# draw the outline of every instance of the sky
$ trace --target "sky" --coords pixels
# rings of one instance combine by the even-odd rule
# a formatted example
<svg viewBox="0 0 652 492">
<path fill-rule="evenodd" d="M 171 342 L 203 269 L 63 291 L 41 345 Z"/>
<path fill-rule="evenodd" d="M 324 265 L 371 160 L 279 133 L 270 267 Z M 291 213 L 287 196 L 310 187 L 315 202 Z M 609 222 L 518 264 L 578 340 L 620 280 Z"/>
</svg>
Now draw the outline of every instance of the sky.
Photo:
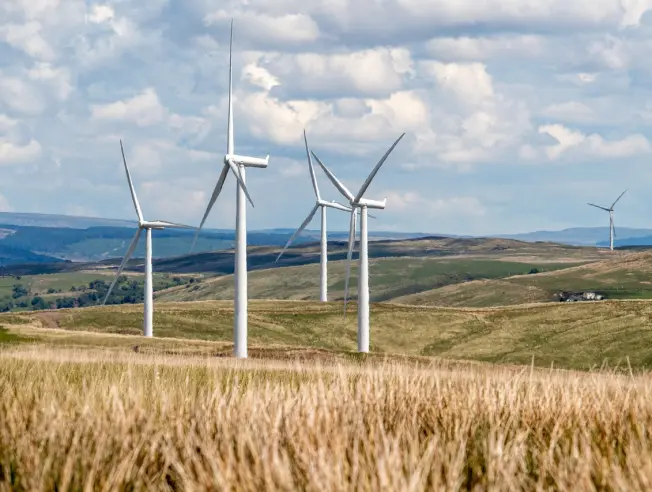
<svg viewBox="0 0 652 492">
<path fill-rule="evenodd" d="M 629 190 L 616 207 L 616 226 L 652 227 L 652 63 L 652 0 L 241 0 L 108 0 L 2 0 L 0 10 L 0 210 L 136 219 L 119 153 L 121 138 L 145 217 L 198 225 L 220 172 L 226 147 L 229 22 L 234 19 L 234 109 L 236 153 L 260 157 L 270 154 L 269 168 L 247 170 L 247 185 L 256 206 L 247 210 L 249 229 L 297 228 L 315 203 L 302 136 L 305 128 L 311 149 L 355 193 L 379 159 L 402 132 L 406 133 L 364 196 L 373 199 L 387 198 L 387 206 L 369 226 L 377 230 L 483 235 L 608 225 L 607 213 L 585 205 L 587 201 L 609 206 L 625 188 Z M 235 180 L 230 176 L 205 225 L 209 228 L 235 227 Z M 319 167 L 316 171 L 323 199 L 344 201 Z M 347 230 L 348 214 L 331 209 L 328 214 L 329 229 Z M 319 228 L 317 217 L 309 228 Z"/>
</svg>

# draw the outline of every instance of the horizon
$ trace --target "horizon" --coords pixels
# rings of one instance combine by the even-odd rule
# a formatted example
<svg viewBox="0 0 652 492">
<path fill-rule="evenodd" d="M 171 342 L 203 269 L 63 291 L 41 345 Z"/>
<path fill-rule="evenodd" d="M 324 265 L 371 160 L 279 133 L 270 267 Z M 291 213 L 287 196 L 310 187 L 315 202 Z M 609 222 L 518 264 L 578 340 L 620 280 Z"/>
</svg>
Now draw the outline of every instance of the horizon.
<svg viewBox="0 0 652 492">
<path fill-rule="evenodd" d="M 500 238 L 506 236 L 523 236 L 536 234 L 559 233 L 575 230 L 583 230 L 608 229 L 608 226 L 596 225 L 598 226 L 580 226 L 554 230 L 532 230 L 521 232 L 498 233 L 473 235 L 469 234 L 454 234 L 442 232 L 414 231 L 369 230 L 370 236 L 382 234 L 394 234 L 428 236 L 487 238 Z M 106 217 L 97 217 L 80 215 L 49 213 L 19 212 L 10 212 L 0 211 L 0 219 L 4 214 L 15 215 L 57 217 L 90 221 L 104 221 L 130 223 L 123 226 L 118 225 L 114 227 L 129 227 L 137 225 L 137 220 Z M 276 231 L 281 231 L 291 233 L 297 228 L 287 227 L 268 227 L 264 228 L 249 229 L 248 233 Z M 652 236 L 652 228 L 643 228 L 624 226 L 618 226 L 618 231 L 649 231 Z M 210 232 L 233 233 L 236 229 L 222 228 L 203 228 L 202 232 Z M 348 229 L 329 230 L 327 234 L 348 234 Z M 318 234 L 320 230 L 307 227 L 302 233 Z M 61 227 L 59 226 L 50 226 L 28 225 L 32 227 Z M 2 225 L 12 225 L 21 226 L 21 224 L 14 224 L 6 223 Z M 104 227 L 96 226 L 78 227 L 83 229 L 89 227 Z"/>
</svg>

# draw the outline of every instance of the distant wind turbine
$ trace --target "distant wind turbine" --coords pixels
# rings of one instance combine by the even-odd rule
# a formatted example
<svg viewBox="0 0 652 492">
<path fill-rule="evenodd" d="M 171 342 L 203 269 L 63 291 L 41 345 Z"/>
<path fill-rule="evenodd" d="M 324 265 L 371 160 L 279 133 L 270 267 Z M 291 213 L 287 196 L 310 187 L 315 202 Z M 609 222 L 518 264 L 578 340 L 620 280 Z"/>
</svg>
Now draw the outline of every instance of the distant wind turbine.
<svg viewBox="0 0 652 492">
<path fill-rule="evenodd" d="M 368 208 L 384 209 L 386 205 L 386 198 L 380 201 L 363 198 L 364 194 L 370 185 L 373 179 L 390 154 L 406 133 L 402 133 L 376 165 L 355 196 L 349 191 L 321 161 L 315 154 L 311 152 L 328 177 L 342 195 L 348 199 L 351 207 L 351 212 L 346 274 L 345 280 L 344 315 L 346 315 L 346 307 L 348 295 L 350 271 L 352 254 L 355 241 L 356 221 L 356 211 L 360 208 L 360 241 L 358 293 L 358 331 L 357 340 L 359 352 L 369 353 L 369 297 L 368 254 L 368 231 L 367 226 Z"/>
<path fill-rule="evenodd" d="M 143 329 L 145 337 L 153 337 L 153 294 L 152 271 L 152 229 L 161 230 L 165 228 L 172 228 L 195 229 L 195 227 L 161 220 L 151 221 L 144 220 L 140 206 L 130 174 L 124 152 L 122 141 L 120 140 L 122 157 L 132 199 L 136 212 L 138 220 L 138 228 L 128 249 L 119 267 L 115 277 L 109 288 L 102 304 L 105 305 L 107 300 L 113 289 L 120 275 L 135 250 L 143 228 L 146 232 L 145 284 L 144 289 L 144 314 Z"/>
<path fill-rule="evenodd" d="M 234 306 L 234 355 L 238 358 L 247 358 L 247 266 L 246 207 L 245 198 L 254 206 L 253 202 L 245 185 L 245 167 L 267 168 L 270 155 L 263 159 L 238 155 L 234 153 L 233 101 L 232 92 L 232 57 L 233 35 L 233 19 L 231 25 L 229 61 L 229 86 L 227 132 L 227 149 L 223 159 L 224 164 L 223 168 L 200 224 L 195 235 L 190 251 L 194 248 L 197 238 L 207 218 L 222 189 L 230 170 L 237 180 L 236 209 L 236 237 L 234 279 L 235 283 Z"/>
<path fill-rule="evenodd" d="M 610 250 L 613 251 L 614 247 L 614 238 L 616 234 L 614 222 L 614 207 L 616 204 L 625 193 L 627 189 L 621 193 L 621 194 L 613 203 L 610 208 L 603 207 L 592 203 L 588 203 L 588 205 L 598 208 L 605 211 L 609 212 L 609 224 L 610 246 Z"/>
<path fill-rule="evenodd" d="M 328 259 L 327 248 L 327 234 L 326 211 L 327 207 L 350 212 L 352 209 L 333 201 L 329 202 L 322 200 L 320 194 L 308 146 L 306 134 L 304 129 L 304 141 L 312 184 L 316 198 L 316 203 L 306 218 L 300 226 L 290 238 L 276 259 L 277 262 L 292 242 L 305 228 L 313 218 L 318 209 L 321 209 L 321 228 L 320 251 L 320 301 L 327 302 L 328 298 L 327 293 L 327 263 Z"/>
</svg>

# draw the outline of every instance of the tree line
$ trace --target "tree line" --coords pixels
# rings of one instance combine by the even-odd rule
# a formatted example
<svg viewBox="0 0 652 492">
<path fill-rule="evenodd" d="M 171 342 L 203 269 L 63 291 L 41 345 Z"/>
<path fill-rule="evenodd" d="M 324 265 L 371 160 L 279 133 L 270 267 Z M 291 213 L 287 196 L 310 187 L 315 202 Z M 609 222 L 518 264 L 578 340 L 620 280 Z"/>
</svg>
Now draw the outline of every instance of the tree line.
<svg viewBox="0 0 652 492">
<path fill-rule="evenodd" d="M 38 295 L 33 295 L 29 287 L 19 283 L 13 284 L 11 296 L 0 297 L 0 313 L 15 310 L 35 310 L 86 307 L 100 304 L 105 298 L 111 283 L 101 279 L 96 279 L 87 284 L 71 287 L 65 295 L 55 297 L 51 294 L 63 293 L 61 289 L 50 288 L 47 292 L 48 296 Z M 130 280 L 126 275 L 120 275 L 111 293 L 107 299 L 105 304 L 129 304 L 142 303 L 144 299 L 144 280 Z M 201 280 L 193 277 L 187 278 L 175 276 L 170 278 L 157 279 L 154 283 L 154 291 L 162 290 L 170 287 L 185 284 L 188 288 L 192 284 Z"/>
</svg>

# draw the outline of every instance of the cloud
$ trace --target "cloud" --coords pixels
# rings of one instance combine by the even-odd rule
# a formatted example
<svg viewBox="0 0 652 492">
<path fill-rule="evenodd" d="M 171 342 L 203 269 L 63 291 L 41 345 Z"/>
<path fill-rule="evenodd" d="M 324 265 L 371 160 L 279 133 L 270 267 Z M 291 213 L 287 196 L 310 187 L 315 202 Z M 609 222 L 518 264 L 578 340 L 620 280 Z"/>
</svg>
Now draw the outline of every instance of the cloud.
<svg viewBox="0 0 652 492">
<path fill-rule="evenodd" d="M 9 131 L 17 126 L 18 122 L 17 120 L 11 118 L 4 114 L 0 114 L 0 134 L 3 134 L 9 132 Z"/>
<path fill-rule="evenodd" d="M 237 25 L 238 31 L 250 42 L 261 42 L 267 44 L 288 44 L 312 42 L 318 39 L 320 35 L 319 27 L 311 17 L 305 14 L 291 13 L 274 16 L 262 13 L 254 13 L 246 11 L 226 11 L 221 9 L 207 14 L 204 18 L 205 24 L 209 26 L 216 24 L 225 25 L 233 16 L 238 19 Z"/>
<path fill-rule="evenodd" d="M 31 21 L 24 24 L 7 24 L 0 27 L 0 38 L 11 46 L 24 52 L 31 57 L 37 59 L 50 61 L 56 57 L 55 51 L 45 39 L 41 35 L 42 25 L 36 21 Z"/>
<path fill-rule="evenodd" d="M 569 129 L 559 124 L 539 126 L 539 133 L 548 134 L 558 143 L 544 147 L 548 159 L 555 160 L 570 151 L 575 158 L 590 157 L 609 158 L 621 158 L 634 156 L 638 154 L 648 154 L 651 149 L 650 143 L 646 137 L 640 134 L 634 134 L 620 139 L 608 140 L 597 134 L 586 135 L 581 132 Z"/>
<path fill-rule="evenodd" d="M 41 155 L 41 146 L 36 140 L 31 140 L 24 145 L 20 145 L 0 137 L 0 165 L 11 164 L 18 164 L 33 161 Z"/>
<path fill-rule="evenodd" d="M 27 71 L 28 77 L 32 80 L 42 81 L 50 86 L 56 98 L 62 101 L 68 98 L 70 94 L 74 89 L 71 83 L 71 77 L 69 71 L 64 68 L 57 68 L 48 63 L 40 62 Z"/>
<path fill-rule="evenodd" d="M 90 13 L 88 13 L 86 18 L 88 22 L 95 24 L 100 24 L 109 22 L 113 20 L 115 16 L 115 12 L 113 8 L 109 5 L 94 4 L 91 9 Z"/>
<path fill-rule="evenodd" d="M 453 61 L 485 61 L 498 58 L 521 59 L 539 58 L 547 54 L 548 43 L 546 37 L 538 35 L 500 34 L 489 37 L 474 37 L 466 36 L 433 38 L 426 43 L 426 49 L 430 55 L 440 60 Z"/>
<path fill-rule="evenodd" d="M 367 97 L 387 96 L 403 87 L 404 83 L 414 72 L 410 52 L 404 48 L 391 48 L 379 47 L 374 49 L 334 54 L 309 53 L 289 54 L 274 53 L 261 56 L 251 69 L 261 67 L 274 78 L 274 85 L 279 87 L 283 92 L 314 97 L 344 97 L 348 96 Z"/>
<path fill-rule="evenodd" d="M 413 191 L 405 191 L 389 190 L 380 194 L 387 197 L 387 207 L 396 212 L 403 213 L 415 213 L 425 218 L 436 217 L 442 220 L 448 220 L 451 218 L 473 218 L 484 217 L 488 211 L 478 198 L 470 196 L 455 196 L 444 198 L 434 198 L 424 197 L 421 193 Z"/>
<path fill-rule="evenodd" d="M 565 102 L 552 104 L 543 109 L 542 114 L 546 116 L 554 119 L 572 122 L 589 122 L 596 117 L 594 110 L 584 103 L 577 101 L 569 101 Z"/>
<path fill-rule="evenodd" d="M 494 95 L 494 90 L 491 76 L 487 73 L 485 65 L 480 63 L 443 63 L 435 61 L 436 62 L 424 62 L 422 65 L 424 69 L 440 86 L 454 95 L 462 105 L 476 105 L 493 97 Z"/>
<path fill-rule="evenodd" d="M 46 105 L 42 95 L 39 90 L 19 78 L 11 76 L 4 76 L 0 71 L 0 98 L 7 108 L 17 113 L 30 114 L 35 114 L 40 113 L 45 109 Z"/>
<path fill-rule="evenodd" d="M 200 217 L 219 173 L 226 142 L 229 22 L 235 16 L 233 71 L 236 150 L 249 155 L 270 157 L 270 168 L 248 174 L 248 186 L 257 205 L 248 216 L 252 228 L 298 225 L 313 202 L 301 136 L 306 129 L 310 146 L 343 181 L 357 186 L 400 133 L 407 132 L 372 186 L 393 192 L 378 224 L 408 230 L 455 230 L 466 233 L 567 224 L 568 198 L 554 195 L 560 184 L 544 164 L 564 163 L 564 179 L 581 202 L 585 188 L 632 187 L 632 197 L 644 196 L 652 178 L 648 163 L 652 133 L 649 91 L 652 71 L 646 62 L 652 38 L 648 0 L 543 0 L 539 2 L 451 0 L 438 2 L 354 0 L 278 0 L 171 2 L 167 0 L 36 1 L 10 0 L 0 4 L 0 142 L 4 195 L 15 210 L 63 212 L 84 209 L 106 216 L 134 217 L 131 208 L 114 205 L 128 196 L 117 141 L 122 138 L 135 181 L 150 216 L 195 223 Z M 208 225 L 233 226 L 233 186 L 229 185 Z M 632 222 L 648 223 L 644 203 L 628 212 Z M 339 198 L 318 168 L 323 194 Z M 334 227 L 347 228 L 345 215 L 333 214 Z M 577 225 L 591 225 L 592 216 L 574 215 Z M 597 172 L 587 177 L 587 165 Z"/>
</svg>

